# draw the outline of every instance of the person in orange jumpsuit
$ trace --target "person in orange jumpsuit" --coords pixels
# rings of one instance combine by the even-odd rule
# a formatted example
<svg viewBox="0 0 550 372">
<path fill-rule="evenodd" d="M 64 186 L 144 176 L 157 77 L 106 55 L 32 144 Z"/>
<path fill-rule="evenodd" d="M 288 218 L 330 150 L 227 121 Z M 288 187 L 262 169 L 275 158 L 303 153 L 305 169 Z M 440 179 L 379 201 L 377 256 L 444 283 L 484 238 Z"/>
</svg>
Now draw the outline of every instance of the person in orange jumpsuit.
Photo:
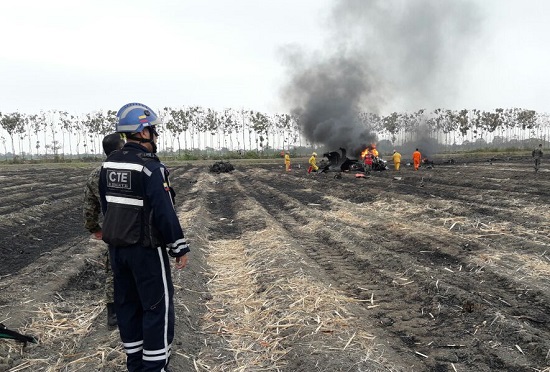
<svg viewBox="0 0 550 372">
<path fill-rule="evenodd" d="M 418 170 L 420 165 L 421 159 L 421 154 L 417 147 L 417 149 L 413 152 L 413 159 L 414 169 L 417 170 Z"/>
</svg>

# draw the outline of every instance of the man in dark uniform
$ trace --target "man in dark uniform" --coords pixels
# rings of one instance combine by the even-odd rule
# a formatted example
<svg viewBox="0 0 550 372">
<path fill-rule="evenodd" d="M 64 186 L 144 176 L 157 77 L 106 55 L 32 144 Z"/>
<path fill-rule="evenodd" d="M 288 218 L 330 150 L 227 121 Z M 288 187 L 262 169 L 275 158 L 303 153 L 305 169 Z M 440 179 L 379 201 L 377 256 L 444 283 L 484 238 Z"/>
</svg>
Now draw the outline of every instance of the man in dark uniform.
<svg viewBox="0 0 550 372">
<path fill-rule="evenodd" d="M 85 189 L 83 212 L 85 223 L 85 228 L 92 234 L 92 238 L 98 240 L 102 240 L 102 230 L 98 220 L 101 212 L 100 208 L 99 187 L 100 172 L 102 167 L 98 166 L 91 173 L 88 178 Z M 117 325 L 116 313 L 114 309 L 114 291 L 113 276 L 108 251 L 106 248 L 105 257 L 105 269 L 106 273 L 105 292 L 107 311 L 107 325 L 113 327 Z M 107 156 L 116 150 L 121 149 L 124 143 L 119 133 L 113 133 L 104 137 L 102 144 L 104 152 Z"/>
<path fill-rule="evenodd" d="M 539 144 L 538 148 L 535 148 L 532 152 L 532 156 L 534 159 L 534 163 L 535 173 L 537 173 L 539 169 L 540 165 L 540 162 L 543 155 L 542 146 L 542 144 Z"/>
<path fill-rule="evenodd" d="M 102 209 L 104 215 L 103 240 L 109 244 L 115 287 L 115 305 L 120 333 L 127 359 L 127 367 L 130 372 L 167 371 L 174 333 L 174 323 L 173 286 L 168 255 L 175 258 L 177 270 L 187 265 L 189 249 L 173 205 L 174 193 L 169 183 L 168 172 L 156 155 L 158 134 L 155 127 L 162 122 L 149 107 L 139 103 L 131 103 L 122 107 L 117 114 L 116 131 L 124 135 L 127 142 L 120 151 L 116 151 L 107 158 L 101 171 L 99 185 Z"/>
</svg>

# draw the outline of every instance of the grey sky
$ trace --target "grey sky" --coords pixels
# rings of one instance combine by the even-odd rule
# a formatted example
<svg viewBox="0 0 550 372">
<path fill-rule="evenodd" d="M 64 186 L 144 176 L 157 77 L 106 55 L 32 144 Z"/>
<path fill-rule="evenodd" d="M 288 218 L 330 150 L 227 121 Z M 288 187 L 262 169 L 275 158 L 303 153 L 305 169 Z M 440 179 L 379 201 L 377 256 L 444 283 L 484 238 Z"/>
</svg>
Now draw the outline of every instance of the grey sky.
<svg viewBox="0 0 550 372">
<path fill-rule="evenodd" d="M 325 0 L 280 0 L 266 1 L 250 0 L 214 1 L 160 0 L 156 1 L 54 0 L 20 0 L 16 2 L 1 1 L 0 6 L 0 30 L 2 37 L 0 52 L 0 112 L 36 112 L 42 109 L 57 109 L 80 113 L 101 109 L 117 109 L 126 102 L 139 101 L 154 107 L 196 105 L 218 109 L 242 107 L 269 112 L 282 112 L 287 109 L 280 101 L 280 91 L 289 78 L 282 52 L 291 47 L 307 53 L 322 53 L 336 32 L 328 20 L 337 1 Z M 449 91 L 429 94 L 429 101 L 414 101 L 396 95 L 386 99 L 381 111 L 398 111 L 437 107 L 493 109 L 497 107 L 521 107 L 550 112 L 550 75 L 547 71 L 550 64 L 550 24 L 546 18 L 550 13 L 550 2 L 542 0 L 473 0 L 482 18 L 482 26 L 460 62 L 460 74 L 454 79 L 446 81 Z M 406 0 L 395 0 L 397 12 Z"/>
</svg>

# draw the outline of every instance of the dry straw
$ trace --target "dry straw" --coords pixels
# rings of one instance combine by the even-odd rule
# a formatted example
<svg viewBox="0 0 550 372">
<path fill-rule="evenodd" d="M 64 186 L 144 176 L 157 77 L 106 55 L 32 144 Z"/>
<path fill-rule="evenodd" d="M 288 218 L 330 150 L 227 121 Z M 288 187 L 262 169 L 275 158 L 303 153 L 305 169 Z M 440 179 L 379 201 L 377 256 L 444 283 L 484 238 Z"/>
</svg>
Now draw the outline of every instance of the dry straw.
<svg viewBox="0 0 550 372">
<path fill-rule="evenodd" d="M 89 365 L 93 365 L 104 370 L 114 370 L 124 365 L 125 357 L 120 347 L 111 348 L 112 344 L 118 344 L 118 335 L 116 331 L 112 332 L 108 340 L 96 340 L 101 341 L 94 345 L 93 349 L 80 350 L 82 340 L 93 332 L 94 321 L 106 306 L 102 303 L 91 304 L 87 302 L 73 303 L 69 301 L 59 303 L 46 303 L 39 305 L 37 309 L 30 312 L 30 321 L 21 332 L 34 335 L 39 340 L 39 344 L 35 346 L 29 346 L 28 355 L 33 355 L 33 348 L 40 348 L 44 346 L 52 350 L 58 350 L 57 354 L 46 359 L 42 358 L 24 358 L 20 364 L 8 370 L 8 372 L 14 372 L 26 370 L 51 372 L 60 371 L 77 371 Z"/>
<path fill-rule="evenodd" d="M 362 355 L 373 355 L 372 348 L 373 335 L 357 330 L 354 326 L 355 318 L 349 308 L 356 300 L 314 279 L 307 271 L 311 269 L 292 248 L 292 243 L 286 243 L 285 231 L 276 224 L 270 224 L 271 228 L 253 233 L 245 233 L 237 240 L 219 240 L 209 244 L 207 259 L 211 271 L 208 287 L 213 299 L 207 303 L 208 311 L 204 318 L 203 332 L 209 335 L 208 339 L 222 338 L 227 357 L 218 363 L 212 363 L 213 355 L 201 354 L 194 367 L 198 370 L 221 371 L 230 370 L 234 371 L 277 370 L 283 369 L 289 362 L 285 358 L 296 344 L 315 353 L 325 353 L 354 350 Z M 238 217 L 240 221 L 253 220 L 261 213 L 256 205 L 247 205 Z"/>
</svg>

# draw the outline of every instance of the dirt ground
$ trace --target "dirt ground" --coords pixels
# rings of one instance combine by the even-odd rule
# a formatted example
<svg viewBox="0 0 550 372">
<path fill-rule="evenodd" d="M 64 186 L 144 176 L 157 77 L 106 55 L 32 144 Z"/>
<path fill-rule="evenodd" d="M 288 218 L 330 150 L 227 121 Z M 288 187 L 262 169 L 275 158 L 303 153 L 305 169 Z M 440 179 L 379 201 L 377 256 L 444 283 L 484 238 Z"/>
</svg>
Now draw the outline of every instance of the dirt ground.
<svg viewBox="0 0 550 372">
<path fill-rule="evenodd" d="M 183 271 L 173 272 L 177 323 L 171 365 L 173 371 L 550 371 L 550 166 L 545 162 L 536 176 L 529 158 L 457 160 L 455 164 L 439 164 L 416 172 L 409 167 L 376 173 L 367 178 L 356 178 L 354 174 L 306 174 L 306 161 L 294 161 L 292 172 L 285 173 L 281 161 L 254 164 L 234 163 L 236 171 L 214 175 L 205 164 L 191 163 L 171 165 L 172 181 L 177 192 L 177 210 L 192 247 L 189 266 Z M 27 345 L 0 339 L 0 371 L 124 371 L 124 360 L 117 330 L 107 328 L 104 296 L 104 244 L 90 239 L 83 227 L 81 207 L 84 181 L 94 165 L 4 166 L 0 169 L 0 322 L 12 329 L 38 337 L 40 343 Z"/>
</svg>

